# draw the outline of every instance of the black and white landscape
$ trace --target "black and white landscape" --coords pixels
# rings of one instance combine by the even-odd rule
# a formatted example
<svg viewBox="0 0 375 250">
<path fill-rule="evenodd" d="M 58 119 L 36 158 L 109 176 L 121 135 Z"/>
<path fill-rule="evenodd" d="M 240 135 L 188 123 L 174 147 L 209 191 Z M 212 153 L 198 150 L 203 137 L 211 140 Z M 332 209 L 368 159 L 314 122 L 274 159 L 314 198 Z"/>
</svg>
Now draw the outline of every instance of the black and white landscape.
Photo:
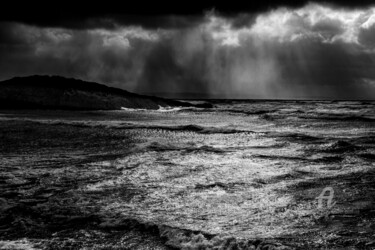
<svg viewBox="0 0 375 250">
<path fill-rule="evenodd" d="M 375 7 L 370 3 L 273 1 L 266 3 L 208 3 L 197 4 L 179 3 L 163 6 L 159 3 L 137 3 L 128 7 L 106 1 L 100 5 L 82 6 L 67 2 L 55 7 L 49 3 L 25 3 L 21 10 L 18 1 L 0 13 L 0 249 L 155 249 L 223 249 L 375 249 Z"/>
</svg>

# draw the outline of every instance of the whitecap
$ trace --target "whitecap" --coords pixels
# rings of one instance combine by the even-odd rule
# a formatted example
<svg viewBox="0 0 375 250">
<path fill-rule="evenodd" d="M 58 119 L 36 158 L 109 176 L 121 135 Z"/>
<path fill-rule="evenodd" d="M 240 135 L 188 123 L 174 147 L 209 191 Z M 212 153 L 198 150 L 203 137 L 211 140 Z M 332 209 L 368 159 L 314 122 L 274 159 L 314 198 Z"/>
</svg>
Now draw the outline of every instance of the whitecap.
<svg viewBox="0 0 375 250">
<path fill-rule="evenodd" d="M 141 111 L 147 111 L 147 109 L 137 109 L 129 108 L 121 107 L 121 110 L 132 112 Z"/>
</svg>

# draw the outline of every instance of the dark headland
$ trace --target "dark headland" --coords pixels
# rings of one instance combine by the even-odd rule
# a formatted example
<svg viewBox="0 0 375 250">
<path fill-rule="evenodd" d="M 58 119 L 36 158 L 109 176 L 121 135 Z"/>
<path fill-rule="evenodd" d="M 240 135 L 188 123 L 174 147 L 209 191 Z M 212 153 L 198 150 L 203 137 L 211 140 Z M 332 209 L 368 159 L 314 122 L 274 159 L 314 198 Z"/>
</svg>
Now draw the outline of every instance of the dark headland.
<svg viewBox="0 0 375 250">
<path fill-rule="evenodd" d="M 57 109 L 80 110 L 118 110 L 122 108 L 147 109 L 159 109 L 160 107 L 197 107 L 208 108 L 212 106 L 208 103 L 196 104 L 151 96 L 146 96 L 133 93 L 120 89 L 106 86 L 101 84 L 57 76 L 29 76 L 27 77 L 17 77 L 0 82 L 0 109 Z"/>
</svg>

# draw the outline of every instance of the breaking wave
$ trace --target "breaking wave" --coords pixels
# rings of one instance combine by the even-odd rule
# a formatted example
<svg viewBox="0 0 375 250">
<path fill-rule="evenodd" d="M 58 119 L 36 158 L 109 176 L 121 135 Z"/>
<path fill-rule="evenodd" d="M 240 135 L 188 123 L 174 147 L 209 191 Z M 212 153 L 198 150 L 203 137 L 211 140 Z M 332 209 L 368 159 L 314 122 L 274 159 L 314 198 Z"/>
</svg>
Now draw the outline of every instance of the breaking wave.
<svg viewBox="0 0 375 250">
<path fill-rule="evenodd" d="M 357 115 L 353 115 L 347 116 L 349 115 L 343 115 L 332 114 L 328 115 L 302 115 L 298 116 L 298 118 L 303 119 L 310 119 L 328 121 L 337 121 L 356 122 L 375 122 L 375 118 L 370 117 L 366 116 Z"/>
<path fill-rule="evenodd" d="M 156 141 L 151 141 L 153 140 L 146 142 L 137 144 L 136 149 L 138 151 L 146 151 L 150 150 L 155 151 L 184 151 L 188 153 L 206 152 L 217 153 L 222 153 L 229 152 L 230 150 L 212 147 L 212 146 L 197 146 L 182 144 L 163 143 Z"/>
<path fill-rule="evenodd" d="M 184 110 L 196 110 L 200 108 L 188 107 L 163 107 L 159 105 L 159 109 L 155 111 L 162 112 L 176 112 Z"/>
<path fill-rule="evenodd" d="M 277 139 L 278 140 L 290 142 L 301 143 L 319 143 L 323 141 L 323 138 L 306 134 L 300 133 L 283 133 L 271 132 L 267 134 L 267 137 L 272 137 L 270 138 L 276 137 Z"/>
<path fill-rule="evenodd" d="M 202 134 L 226 134 L 247 133 L 258 133 L 253 131 L 247 130 L 239 130 L 234 128 L 228 127 L 206 127 L 198 125 L 193 124 L 185 125 L 174 126 L 154 125 L 143 125 L 126 123 L 116 128 L 123 129 L 156 129 L 170 131 L 192 132 L 194 132 Z"/>
<path fill-rule="evenodd" d="M 353 144 L 349 142 L 341 140 L 336 141 L 328 145 L 322 150 L 323 152 L 332 153 L 342 153 L 353 152 L 358 150 L 361 149 L 360 147 Z"/>
<path fill-rule="evenodd" d="M 121 110 L 131 112 L 147 111 L 149 110 L 147 109 L 137 109 L 129 108 L 121 107 Z"/>
<path fill-rule="evenodd" d="M 174 249 L 194 250 L 203 249 L 236 249 L 240 250 L 255 249 L 265 250 L 267 249 L 282 250 L 293 249 L 275 240 L 261 239 L 262 238 L 252 239 L 247 239 L 230 236 L 212 234 L 196 230 L 192 230 L 168 226 L 166 225 L 157 225 L 150 223 L 144 223 L 134 219 L 126 219 L 115 224 L 107 224 L 104 226 L 108 229 L 117 229 L 115 230 L 123 229 L 124 231 L 133 230 L 138 230 L 153 235 L 157 236 L 163 241 L 165 245 Z"/>
<path fill-rule="evenodd" d="M 55 126 L 64 126 L 81 127 L 83 128 L 88 127 L 120 129 L 143 129 L 160 130 L 180 132 L 193 132 L 201 134 L 232 134 L 245 133 L 252 134 L 263 134 L 266 132 L 257 132 L 250 130 L 242 130 L 230 127 L 232 126 L 218 127 L 202 126 L 194 124 L 182 125 L 173 126 L 165 125 L 145 125 L 137 123 L 121 123 L 107 124 L 88 121 L 88 122 L 75 121 L 49 120 L 42 120 L 24 119 L 22 120 L 34 123 L 54 125 Z M 12 120 L 16 121 L 20 119 L 6 119 L 12 122 Z"/>
<path fill-rule="evenodd" d="M 137 109 L 121 107 L 121 110 L 129 112 L 154 112 L 152 111 L 161 112 L 175 112 L 189 110 L 198 110 L 198 111 L 202 110 L 202 108 L 192 107 L 163 107 L 159 105 L 159 108 L 155 110 L 145 109 Z"/>
</svg>

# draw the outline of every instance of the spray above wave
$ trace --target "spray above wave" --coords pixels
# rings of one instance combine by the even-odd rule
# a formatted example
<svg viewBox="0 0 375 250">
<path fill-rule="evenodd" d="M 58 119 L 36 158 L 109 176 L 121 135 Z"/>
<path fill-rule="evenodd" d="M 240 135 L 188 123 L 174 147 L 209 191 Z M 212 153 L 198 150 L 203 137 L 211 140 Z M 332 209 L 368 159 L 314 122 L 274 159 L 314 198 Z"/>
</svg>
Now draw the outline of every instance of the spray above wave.
<svg viewBox="0 0 375 250">
<path fill-rule="evenodd" d="M 189 110 L 198 110 L 198 111 L 202 109 L 203 108 L 187 107 L 173 107 L 169 106 L 163 107 L 159 105 L 159 108 L 155 110 L 151 110 L 157 112 L 175 112 Z M 148 109 L 143 109 L 129 108 L 121 107 L 121 110 L 129 112 L 134 112 L 151 111 Z"/>
</svg>

